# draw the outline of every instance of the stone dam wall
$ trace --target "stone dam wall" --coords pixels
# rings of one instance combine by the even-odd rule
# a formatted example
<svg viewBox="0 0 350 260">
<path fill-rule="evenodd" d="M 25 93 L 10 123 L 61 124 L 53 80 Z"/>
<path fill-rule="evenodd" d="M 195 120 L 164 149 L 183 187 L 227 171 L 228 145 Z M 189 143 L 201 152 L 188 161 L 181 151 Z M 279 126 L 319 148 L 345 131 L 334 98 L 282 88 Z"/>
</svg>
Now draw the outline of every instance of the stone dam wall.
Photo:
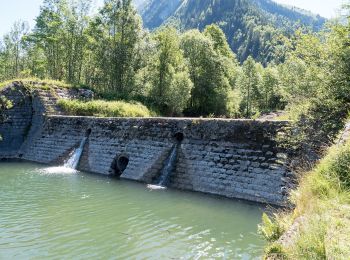
<svg viewBox="0 0 350 260">
<path fill-rule="evenodd" d="M 0 143 L 0 158 L 17 158 L 20 149 L 22 151 L 31 150 L 31 143 L 36 138 L 40 131 L 47 115 L 62 114 L 62 112 L 57 105 L 58 98 L 85 98 L 80 90 L 60 88 L 55 86 L 50 86 L 50 88 L 43 83 L 31 82 L 26 82 L 26 85 L 22 82 L 14 82 L 0 91 L 0 97 L 4 97 L 12 103 L 12 108 L 4 111 L 5 118 L 4 122 L 0 122 L 0 135 L 2 136 L 2 140 Z"/>
<path fill-rule="evenodd" d="M 18 98 L 15 93 L 11 91 L 10 99 L 22 99 L 8 113 L 11 121 L 0 124 L 0 131 L 5 139 L 0 144 L 0 158 L 17 158 L 52 165 L 61 165 L 79 145 L 84 136 L 88 136 L 78 168 L 79 170 L 108 175 L 118 175 L 122 178 L 152 184 L 159 178 L 168 158 L 175 146 L 177 147 L 177 158 L 170 177 L 169 186 L 178 189 L 208 193 L 222 196 L 278 205 L 282 205 L 286 199 L 289 183 L 288 156 L 279 145 L 277 140 L 279 135 L 283 133 L 289 122 L 241 120 L 198 119 L 148 118 L 143 119 L 75 117 L 60 115 L 53 115 L 47 112 L 47 102 L 43 98 L 23 96 Z"/>
</svg>

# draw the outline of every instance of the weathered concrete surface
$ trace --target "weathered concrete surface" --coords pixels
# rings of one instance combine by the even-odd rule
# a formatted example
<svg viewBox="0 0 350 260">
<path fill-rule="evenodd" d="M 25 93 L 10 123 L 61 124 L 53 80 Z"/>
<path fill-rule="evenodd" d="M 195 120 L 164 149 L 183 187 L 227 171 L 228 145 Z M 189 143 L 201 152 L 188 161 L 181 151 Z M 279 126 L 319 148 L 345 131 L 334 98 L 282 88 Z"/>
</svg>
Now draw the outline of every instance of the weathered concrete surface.
<svg viewBox="0 0 350 260">
<path fill-rule="evenodd" d="M 28 135 L 31 125 L 33 115 L 32 106 L 32 99 L 28 92 L 24 87 L 20 86 L 10 86 L 12 87 L 5 88 L 0 94 L 4 96 L 10 100 L 13 106 L 12 109 L 5 111 L 5 121 L 0 126 L 0 133 L 2 137 L 2 141 L 0 143 L 0 157 L 8 157 L 6 158 L 16 157 L 18 151 L 21 147 L 23 143 Z"/>
<path fill-rule="evenodd" d="M 123 156 L 129 158 L 129 163 L 121 178 L 151 183 L 158 178 L 164 163 L 176 141 L 175 133 L 182 133 L 184 138 L 179 149 L 177 162 L 170 181 L 170 187 L 219 195 L 231 198 L 237 198 L 280 205 L 284 202 L 286 189 L 288 182 L 287 156 L 275 140 L 289 122 L 240 120 L 150 118 L 146 119 L 100 118 L 55 116 L 47 112 L 46 103 L 40 99 L 36 99 L 39 103 L 32 102 L 33 111 L 26 115 L 30 105 L 21 107 L 20 111 L 12 110 L 8 112 L 15 116 L 12 121 L 24 120 L 20 128 L 13 125 L 1 126 L 5 134 L 5 140 L 11 148 L 9 152 L 0 145 L 0 157 L 17 157 L 36 162 L 51 164 L 61 164 L 80 143 L 89 128 L 91 133 L 84 149 L 79 168 L 81 170 L 104 174 L 113 174 L 115 161 L 118 157 Z M 16 145 L 7 140 L 8 132 L 11 139 Z M 28 128 L 29 124 L 30 130 L 25 133 L 24 128 Z"/>
<path fill-rule="evenodd" d="M 6 121 L 0 124 L 0 133 L 3 139 L 0 143 L 0 158 L 15 158 L 20 157 L 21 153 L 26 152 L 30 152 L 32 143 L 39 133 L 45 120 L 45 115 L 61 114 L 62 112 L 57 104 L 58 99 L 63 98 L 76 98 L 80 97 L 84 98 L 91 98 L 91 93 L 84 90 L 60 88 L 52 85 L 48 87 L 45 83 L 15 81 L 0 91 L 0 96 L 4 96 L 9 100 L 10 100 L 13 106 L 11 109 L 5 111 Z"/>
</svg>

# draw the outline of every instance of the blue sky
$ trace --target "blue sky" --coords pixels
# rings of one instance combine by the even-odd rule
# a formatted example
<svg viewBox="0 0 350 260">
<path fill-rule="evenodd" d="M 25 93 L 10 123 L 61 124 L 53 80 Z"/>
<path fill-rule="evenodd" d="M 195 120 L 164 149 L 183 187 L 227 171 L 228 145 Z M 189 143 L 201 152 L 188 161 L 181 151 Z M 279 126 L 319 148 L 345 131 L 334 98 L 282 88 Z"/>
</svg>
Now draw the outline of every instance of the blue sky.
<svg viewBox="0 0 350 260">
<path fill-rule="evenodd" d="M 335 16 L 336 12 L 345 0 L 273 0 L 279 3 L 290 5 L 302 8 L 306 10 L 312 11 L 314 13 L 319 14 L 325 17 L 330 18 Z"/>
<path fill-rule="evenodd" d="M 0 0 L 0 36 L 8 32 L 15 21 L 21 20 L 28 21 L 31 27 L 35 25 L 34 19 L 39 14 L 40 6 L 43 0 Z M 325 17 L 331 18 L 336 14 L 336 10 L 342 5 L 343 0 L 274 0 L 277 2 L 290 5 L 296 6 L 320 14 Z M 102 0 L 94 0 L 96 4 L 102 2 Z"/>
</svg>

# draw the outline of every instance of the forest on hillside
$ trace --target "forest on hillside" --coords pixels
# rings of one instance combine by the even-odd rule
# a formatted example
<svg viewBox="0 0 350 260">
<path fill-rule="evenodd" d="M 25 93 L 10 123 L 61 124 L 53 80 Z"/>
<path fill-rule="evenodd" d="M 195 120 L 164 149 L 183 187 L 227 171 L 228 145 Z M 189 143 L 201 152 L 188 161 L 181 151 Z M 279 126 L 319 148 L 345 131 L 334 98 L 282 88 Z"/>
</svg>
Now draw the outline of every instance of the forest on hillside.
<svg viewBox="0 0 350 260">
<path fill-rule="evenodd" d="M 297 30 L 316 32 L 321 30 L 327 19 L 301 9 L 297 9 L 282 5 L 270 0 L 171 0 L 146 0 L 140 11 L 146 28 L 154 29 L 160 26 L 171 25 L 182 31 L 193 29 L 203 30 L 209 24 L 216 24 L 220 26 L 227 38 L 228 43 L 237 56 L 238 61 L 242 63 L 250 56 L 265 65 L 272 61 L 276 61 L 280 62 L 284 60 L 284 38 L 289 37 Z"/>
<path fill-rule="evenodd" d="M 215 24 L 206 25 L 203 30 L 193 29 L 181 32 L 168 25 L 151 32 L 143 28 L 142 20 L 130 0 L 107 0 L 102 8 L 95 14 L 91 16 L 91 2 L 80 0 L 69 2 L 62 0 L 45 0 L 43 4 L 34 29 L 30 31 L 24 22 L 16 22 L 11 31 L 2 38 L 0 48 L 0 81 L 34 76 L 42 79 L 47 78 L 92 88 L 101 98 L 108 99 L 141 102 L 163 116 L 193 116 L 239 118 L 256 118 L 265 113 L 284 109 L 289 112 L 285 119 L 301 119 L 297 122 L 307 122 L 317 128 L 305 129 L 305 136 L 311 135 L 318 136 L 318 142 L 322 143 L 331 140 L 343 124 L 350 102 L 349 90 L 350 72 L 349 23 L 331 22 L 319 33 L 298 30 L 290 37 L 283 37 L 283 51 L 278 54 L 284 57 L 264 65 L 249 57 L 241 64 L 237 60 L 237 56 L 230 48 L 225 35 L 221 28 Z"/>
</svg>

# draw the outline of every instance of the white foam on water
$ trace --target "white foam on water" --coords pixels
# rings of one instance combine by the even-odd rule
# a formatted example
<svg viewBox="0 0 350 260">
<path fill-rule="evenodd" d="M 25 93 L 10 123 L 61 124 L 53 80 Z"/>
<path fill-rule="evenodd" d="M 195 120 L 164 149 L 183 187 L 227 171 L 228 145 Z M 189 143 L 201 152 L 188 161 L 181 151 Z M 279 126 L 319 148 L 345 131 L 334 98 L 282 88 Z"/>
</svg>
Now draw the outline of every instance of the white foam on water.
<svg viewBox="0 0 350 260">
<path fill-rule="evenodd" d="M 66 167 L 62 166 L 64 167 L 52 167 L 41 169 L 38 171 L 42 174 L 49 175 L 67 175 L 77 173 L 78 171 L 74 169 Z"/>
<path fill-rule="evenodd" d="M 151 190 L 164 190 L 168 188 L 165 187 L 157 185 L 153 185 L 149 184 L 148 186 L 147 184 L 147 188 Z"/>
<path fill-rule="evenodd" d="M 73 151 L 73 152 L 70 158 L 65 162 L 63 166 L 57 167 L 51 167 L 40 170 L 38 171 L 42 174 L 47 175 L 69 175 L 74 174 L 78 172 L 76 169 L 79 163 L 83 150 L 85 144 L 88 137 L 84 137 L 81 142 L 79 147 Z"/>
</svg>

